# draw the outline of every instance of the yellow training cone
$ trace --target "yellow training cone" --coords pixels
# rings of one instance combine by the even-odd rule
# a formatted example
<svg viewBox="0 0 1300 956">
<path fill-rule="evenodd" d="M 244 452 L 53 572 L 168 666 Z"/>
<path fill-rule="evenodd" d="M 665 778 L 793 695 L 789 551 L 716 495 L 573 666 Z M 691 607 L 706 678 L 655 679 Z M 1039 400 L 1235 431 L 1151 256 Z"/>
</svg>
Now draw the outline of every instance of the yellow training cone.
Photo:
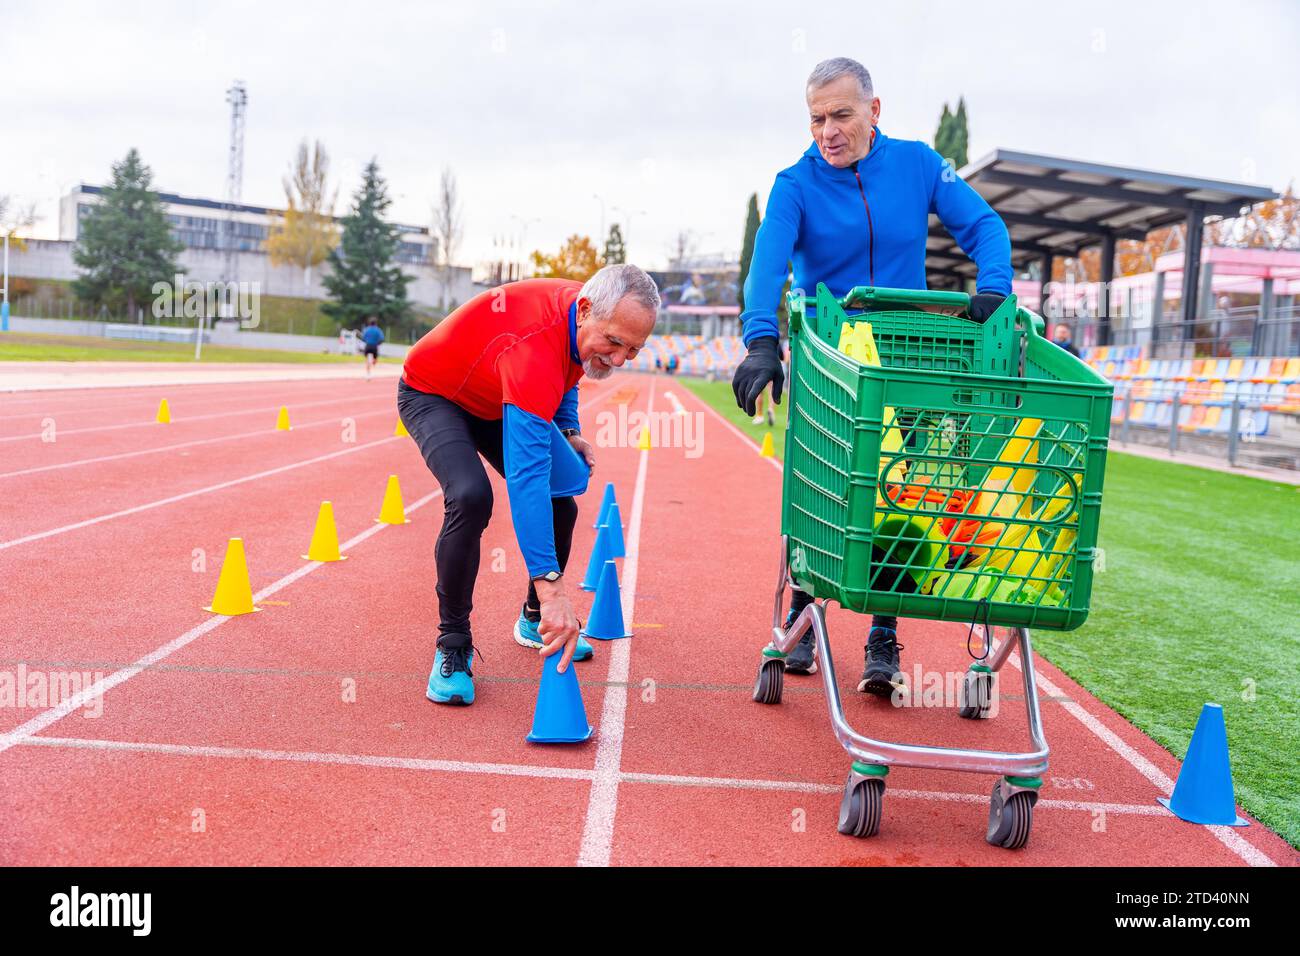
<svg viewBox="0 0 1300 956">
<path fill-rule="evenodd" d="M 769 431 L 764 434 L 764 436 L 760 452 L 761 457 L 770 458 L 775 457 L 773 438 L 772 433 Z"/>
<path fill-rule="evenodd" d="M 277 417 L 276 430 L 280 430 L 287 431 L 291 430 L 291 426 L 287 406 L 281 406 Z"/>
<path fill-rule="evenodd" d="M 647 451 L 652 448 L 651 437 L 649 427 L 643 429 L 637 445 L 638 450 Z"/>
<path fill-rule="evenodd" d="M 156 417 L 156 423 L 170 423 L 170 414 L 168 400 L 164 397 L 160 402 Z"/>
<path fill-rule="evenodd" d="M 240 538 L 230 539 L 212 604 L 203 609 L 213 613 L 228 616 L 240 615 L 262 610 L 254 606 L 243 544 Z"/>
<path fill-rule="evenodd" d="M 403 420 L 399 417 L 395 428 L 394 435 L 396 437 L 411 437 L 409 432 L 404 424 Z"/>
<path fill-rule="evenodd" d="M 381 523 L 393 525 L 398 525 L 409 523 L 404 514 L 404 506 L 397 475 L 390 475 L 388 481 L 381 509 L 380 516 L 375 520 Z"/>
<path fill-rule="evenodd" d="M 346 556 L 340 554 L 336 527 L 331 501 L 325 501 L 321 503 L 315 527 L 308 552 L 303 559 L 321 562 L 334 562 L 346 560 Z"/>
</svg>

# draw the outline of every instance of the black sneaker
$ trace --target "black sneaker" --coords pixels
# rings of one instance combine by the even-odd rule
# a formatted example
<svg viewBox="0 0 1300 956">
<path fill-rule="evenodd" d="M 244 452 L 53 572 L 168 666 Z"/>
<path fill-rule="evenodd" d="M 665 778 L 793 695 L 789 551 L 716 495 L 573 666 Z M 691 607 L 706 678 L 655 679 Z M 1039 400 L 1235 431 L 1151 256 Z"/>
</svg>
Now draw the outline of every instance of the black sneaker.
<svg viewBox="0 0 1300 956">
<path fill-rule="evenodd" d="M 862 678 L 857 687 L 858 691 L 889 697 L 896 689 L 904 686 L 899 653 L 905 647 L 896 641 L 896 631 L 886 628 L 872 628 L 865 650 L 866 661 Z"/>
<path fill-rule="evenodd" d="M 814 645 L 814 634 L 811 627 L 790 652 L 787 656 L 785 662 L 786 673 L 803 674 L 816 674 L 818 668 L 815 656 Z M 787 616 L 784 627 L 788 631 L 798 615 L 792 608 Z"/>
</svg>

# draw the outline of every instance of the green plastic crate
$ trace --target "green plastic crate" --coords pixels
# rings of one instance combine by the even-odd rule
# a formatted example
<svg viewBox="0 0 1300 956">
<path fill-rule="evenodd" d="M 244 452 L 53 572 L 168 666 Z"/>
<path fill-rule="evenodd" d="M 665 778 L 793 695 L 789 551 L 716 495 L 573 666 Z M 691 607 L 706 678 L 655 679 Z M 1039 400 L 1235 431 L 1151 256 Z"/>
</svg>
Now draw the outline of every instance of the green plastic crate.
<svg viewBox="0 0 1300 956">
<path fill-rule="evenodd" d="M 1013 295 L 984 325 L 961 317 L 970 299 L 962 293 L 857 288 L 839 301 L 820 283 L 815 297 L 790 293 L 791 364 L 782 515 L 790 573 L 804 590 L 858 612 L 1064 630 L 1081 626 L 1088 614 L 1113 388 L 1100 375 L 1040 335 L 1041 319 L 1016 305 Z M 863 365 L 837 350 L 841 327 L 845 321 L 870 321 L 882 365 Z"/>
</svg>

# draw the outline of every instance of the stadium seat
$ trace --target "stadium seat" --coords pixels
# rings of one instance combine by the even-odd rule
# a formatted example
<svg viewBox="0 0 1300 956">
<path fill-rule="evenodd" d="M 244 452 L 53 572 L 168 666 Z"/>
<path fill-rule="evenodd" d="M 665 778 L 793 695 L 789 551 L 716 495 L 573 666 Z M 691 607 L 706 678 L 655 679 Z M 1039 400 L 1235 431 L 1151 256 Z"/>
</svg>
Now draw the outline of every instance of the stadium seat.
<svg viewBox="0 0 1300 956">
<path fill-rule="evenodd" d="M 1206 413 L 1197 431 L 1204 433 L 1216 433 L 1226 431 L 1228 419 L 1223 416 L 1224 409 L 1220 406 L 1213 406 L 1206 409 Z"/>
<path fill-rule="evenodd" d="M 1182 414 L 1180 408 L 1180 429 L 1187 431 L 1192 431 L 1199 430 L 1206 416 L 1208 410 L 1207 406 L 1198 404 L 1189 406 L 1186 416 Z"/>
</svg>

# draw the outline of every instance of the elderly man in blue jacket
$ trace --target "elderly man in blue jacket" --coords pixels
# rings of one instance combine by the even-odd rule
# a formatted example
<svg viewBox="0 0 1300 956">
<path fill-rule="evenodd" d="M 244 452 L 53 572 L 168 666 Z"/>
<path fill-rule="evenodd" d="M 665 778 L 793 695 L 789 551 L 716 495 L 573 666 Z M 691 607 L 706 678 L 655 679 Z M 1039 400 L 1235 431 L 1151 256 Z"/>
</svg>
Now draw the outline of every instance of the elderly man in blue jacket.
<svg viewBox="0 0 1300 956">
<path fill-rule="evenodd" d="M 798 162 L 778 174 L 769 195 L 766 216 L 758 232 L 745 291 L 746 310 L 741 316 L 748 353 L 732 378 L 736 401 L 751 416 L 756 400 L 770 382 L 774 401 L 780 401 L 784 380 L 776 314 L 789 263 L 793 263 L 793 286 L 810 290 L 822 281 L 836 297 L 859 285 L 924 290 L 928 215 L 934 212 L 978 268 L 977 293 L 971 297 L 970 318 L 983 322 L 990 316 L 1011 292 L 1010 242 L 1004 223 L 975 190 L 954 174 L 950 164 L 923 142 L 889 139 L 877 125 L 882 101 L 874 95 L 870 74 L 858 61 L 838 57 L 818 64 L 809 77 L 806 90 L 813 143 Z M 874 615 L 865 651 L 866 662 L 858 690 L 888 696 L 901 681 L 897 621 L 893 616 Z M 817 668 L 811 630 L 787 657 L 786 672 L 813 674 Z M 787 627 L 813 598 L 797 589 L 793 592 Z"/>
</svg>

